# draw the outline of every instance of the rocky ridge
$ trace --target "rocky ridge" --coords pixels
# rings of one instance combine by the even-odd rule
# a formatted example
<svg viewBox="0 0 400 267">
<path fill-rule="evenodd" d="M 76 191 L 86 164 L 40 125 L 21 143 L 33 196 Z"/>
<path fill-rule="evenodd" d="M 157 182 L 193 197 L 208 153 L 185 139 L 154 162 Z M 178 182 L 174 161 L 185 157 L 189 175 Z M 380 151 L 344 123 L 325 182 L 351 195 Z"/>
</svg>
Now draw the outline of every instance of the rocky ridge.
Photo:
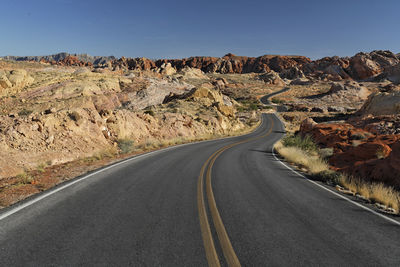
<svg viewBox="0 0 400 267">
<path fill-rule="evenodd" d="M 10 56 L 4 57 L 4 59 L 22 61 L 36 61 L 44 63 L 55 64 L 66 66 L 93 66 L 99 68 L 106 68 L 114 70 L 131 70 L 165 72 L 164 68 L 168 65 L 169 73 L 178 72 L 187 67 L 199 69 L 206 73 L 219 73 L 223 74 L 232 73 L 263 73 L 273 71 L 279 73 L 282 79 L 287 79 L 291 80 L 307 78 L 320 80 L 337 81 L 351 79 L 358 81 L 373 80 L 389 80 L 395 83 L 400 83 L 400 60 L 398 56 L 390 51 L 377 50 L 367 53 L 361 52 L 351 57 L 326 57 L 313 61 L 305 56 L 296 56 L 266 55 L 258 57 L 253 57 L 237 56 L 230 53 L 220 58 L 216 57 L 201 57 L 201 56 L 179 59 L 167 59 L 151 60 L 143 57 L 137 58 L 127 58 L 123 57 L 119 59 L 112 57 L 92 57 L 86 54 L 80 55 L 64 53 L 49 56 L 35 57 L 16 57 Z"/>
</svg>

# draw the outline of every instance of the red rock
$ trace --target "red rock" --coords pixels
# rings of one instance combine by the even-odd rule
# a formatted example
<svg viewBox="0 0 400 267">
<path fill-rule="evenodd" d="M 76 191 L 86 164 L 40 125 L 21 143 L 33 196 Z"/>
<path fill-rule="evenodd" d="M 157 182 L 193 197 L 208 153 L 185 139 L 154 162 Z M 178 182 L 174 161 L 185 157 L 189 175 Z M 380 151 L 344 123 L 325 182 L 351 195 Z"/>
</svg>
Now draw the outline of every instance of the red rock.
<svg viewBox="0 0 400 267">
<path fill-rule="evenodd" d="M 327 124 L 329 123 L 313 124 L 309 119 L 302 122 L 300 130 L 301 134 L 308 134 L 312 136 L 316 143 L 322 147 L 330 147 L 334 148 L 334 155 L 329 159 L 329 163 L 334 170 L 345 172 L 353 176 L 361 178 L 370 181 L 383 182 L 400 188 L 400 135 L 375 135 L 363 129 L 355 127 L 347 123 L 339 124 Z"/>
</svg>

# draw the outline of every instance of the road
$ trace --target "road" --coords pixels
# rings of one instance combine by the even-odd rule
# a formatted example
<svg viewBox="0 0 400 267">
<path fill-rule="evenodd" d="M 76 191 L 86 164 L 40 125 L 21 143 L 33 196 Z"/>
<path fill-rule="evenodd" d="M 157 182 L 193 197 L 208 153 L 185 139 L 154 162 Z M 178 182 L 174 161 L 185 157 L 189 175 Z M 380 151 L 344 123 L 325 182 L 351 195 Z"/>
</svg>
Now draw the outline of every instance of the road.
<svg viewBox="0 0 400 267">
<path fill-rule="evenodd" d="M 79 178 L 53 190 L 12 207 L 0 213 L 0 266 L 208 266 L 240 265 L 248 266 L 400 266 L 400 226 L 354 204 L 299 176 L 287 168 L 271 154 L 273 145 L 283 134 L 282 124 L 274 114 L 263 114 L 263 121 L 259 128 L 252 133 L 244 136 L 180 146 L 134 158 L 85 177 Z"/>
</svg>

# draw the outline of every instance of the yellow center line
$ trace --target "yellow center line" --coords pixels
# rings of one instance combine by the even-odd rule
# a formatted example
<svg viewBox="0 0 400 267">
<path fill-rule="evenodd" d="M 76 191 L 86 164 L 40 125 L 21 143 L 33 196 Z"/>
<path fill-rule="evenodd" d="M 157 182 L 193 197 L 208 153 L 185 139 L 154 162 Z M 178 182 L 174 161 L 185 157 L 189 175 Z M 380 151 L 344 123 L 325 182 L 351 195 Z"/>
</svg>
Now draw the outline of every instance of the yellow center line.
<svg viewBox="0 0 400 267">
<path fill-rule="evenodd" d="M 199 176 L 198 183 L 197 197 L 201 231 L 202 233 L 203 241 L 209 266 L 220 266 L 219 258 L 216 252 L 206 211 L 203 190 L 203 179 L 206 167 L 209 163 L 206 176 L 206 193 L 211 215 L 224 256 L 229 266 L 241 266 L 236 254 L 231 243 L 218 210 L 213 192 L 211 180 L 212 175 L 211 174 L 213 165 L 218 157 L 226 150 L 237 145 L 251 141 L 263 138 L 269 135 L 272 131 L 274 123 L 270 118 L 271 126 L 267 133 L 261 136 L 251 138 L 225 146 L 212 154 L 203 165 Z"/>
</svg>

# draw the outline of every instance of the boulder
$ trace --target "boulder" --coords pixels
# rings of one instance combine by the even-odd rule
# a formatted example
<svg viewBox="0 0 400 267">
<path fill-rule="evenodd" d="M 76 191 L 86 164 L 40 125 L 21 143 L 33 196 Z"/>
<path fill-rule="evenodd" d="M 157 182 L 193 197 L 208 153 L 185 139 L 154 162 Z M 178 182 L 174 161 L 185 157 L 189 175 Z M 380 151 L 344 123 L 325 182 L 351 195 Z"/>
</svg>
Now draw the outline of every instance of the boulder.
<svg viewBox="0 0 400 267">
<path fill-rule="evenodd" d="M 269 71 L 271 72 L 264 73 L 259 75 L 258 77 L 259 79 L 264 81 L 266 84 L 270 84 L 274 85 L 283 86 L 285 85 L 285 83 L 275 71 Z"/>
<path fill-rule="evenodd" d="M 177 73 L 181 74 L 183 77 L 183 79 L 203 79 L 207 80 L 209 79 L 204 73 L 201 69 L 194 68 L 188 67 L 186 66 Z"/>
<path fill-rule="evenodd" d="M 378 115 L 395 115 L 400 113 L 400 91 L 393 91 L 389 92 L 383 92 L 370 95 L 365 103 L 357 113 L 357 114 L 361 115 L 365 115 L 369 114 L 377 116 Z"/>
<path fill-rule="evenodd" d="M 302 70 L 301 70 L 296 66 L 289 68 L 284 70 L 279 74 L 282 79 L 287 79 L 292 80 L 294 79 L 305 78 L 305 76 Z"/>
<path fill-rule="evenodd" d="M 8 79 L 5 72 L 4 71 L 0 71 L 0 89 L 5 89 L 13 86 L 12 85 L 12 84 Z"/>
<path fill-rule="evenodd" d="M 300 128 L 300 132 L 303 134 L 307 134 L 318 124 L 311 118 L 307 118 L 301 122 Z"/>
<path fill-rule="evenodd" d="M 176 69 L 172 67 L 171 63 L 163 63 L 160 68 L 160 73 L 166 75 L 172 75 L 176 73 Z"/>
</svg>

